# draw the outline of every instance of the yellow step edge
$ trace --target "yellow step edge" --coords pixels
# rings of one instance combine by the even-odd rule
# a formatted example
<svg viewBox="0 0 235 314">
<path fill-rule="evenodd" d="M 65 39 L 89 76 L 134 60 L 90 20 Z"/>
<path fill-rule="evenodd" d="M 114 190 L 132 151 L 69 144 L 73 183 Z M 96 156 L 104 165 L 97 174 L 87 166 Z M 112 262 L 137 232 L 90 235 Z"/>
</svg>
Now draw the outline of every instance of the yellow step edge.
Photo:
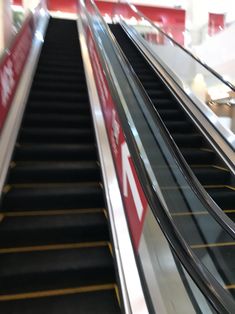
<svg viewBox="0 0 235 314">
<path fill-rule="evenodd" d="M 0 302 L 5 301 L 11 301 L 27 299 L 31 299 L 49 297 L 59 296 L 75 294 L 82 293 L 93 292 L 100 291 L 111 290 L 115 289 L 115 284 L 104 284 L 102 285 L 95 285 L 79 287 L 60 289 L 50 290 L 44 291 L 40 291 L 24 293 L 15 294 L 7 295 L 0 295 Z"/>
<path fill-rule="evenodd" d="M 89 208 L 87 209 L 73 209 L 53 210 L 39 210 L 31 211 L 3 212 L 0 215 L 3 215 L 3 217 L 11 217 L 38 216 L 62 215 L 71 214 L 79 214 L 90 213 L 103 212 L 106 210 L 102 208 Z"/>
<path fill-rule="evenodd" d="M 229 290 L 230 289 L 235 289 L 235 284 L 230 284 L 232 285 L 226 285 L 225 288 Z"/>
<path fill-rule="evenodd" d="M 92 181 L 90 182 L 73 182 L 63 183 L 65 182 L 59 183 L 35 183 L 17 184 L 5 185 L 2 190 L 5 194 L 7 193 L 13 188 L 21 189 L 26 188 L 30 189 L 30 188 L 34 189 L 35 188 L 48 188 L 65 187 L 69 187 L 74 186 L 72 187 L 91 186 L 100 186 L 102 189 L 103 187 L 102 183 L 98 182 L 94 182 Z M 174 190 L 189 189 L 189 186 L 179 186 L 181 187 L 173 186 L 164 186 L 160 188 L 164 190 Z M 220 187 L 220 185 L 216 186 L 211 186 L 214 187 Z"/>
<path fill-rule="evenodd" d="M 171 213 L 171 214 L 172 217 L 177 216 L 175 217 L 180 216 L 192 216 L 203 215 L 207 215 L 210 213 L 207 211 L 196 211 L 194 212 L 185 212 Z M 230 209 L 232 210 L 222 210 L 223 212 L 228 214 L 229 213 L 235 213 L 235 209 Z"/>
<path fill-rule="evenodd" d="M 121 304 L 119 291 L 118 286 L 115 284 L 114 286 L 116 297 L 118 301 L 119 306 L 121 307 Z"/>
<path fill-rule="evenodd" d="M 198 150 L 209 152 L 213 152 L 213 150 L 209 148 L 201 148 Z"/>
<path fill-rule="evenodd" d="M 114 256 L 113 252 L 113 248 L 111 243 L 109 241 L 108 243 L 108 247 L 110 252 L 112 256 Z"/>
<path fill-rule="evenodd" d="M 11 190 L 12 186 L 10 185 L 5 185 L 2 190 L 2 192 L 6 194 L 7 193 Z"/>
<path fill-rule="evenodd" d="M 225 167 L 213 164 L 191 164 L 190 167 L 195 168 L 214 168 L 228 172 L 230 171 L 226 168 Z"/>
<path fill-rule="evenodd" d="M 235 187 L 228 185 L 203 185 L 203 187 L 207 189 L 214 188 L 225 188 L 230 189 L 235 191 Z"/>
<path fill-rule="evenodd" d="M 184 186 L 162 186 L 161 189 L 164 190 L 189 190 L 190 188 L 191 187 L 186 185 Z M 202 186 L 206 189 L 218 188 L 217 189 L 223 188 L 232 189 L 230 190 L 235 190 L 235 187 L 227 185 L 217 184 L 219 185 L 204 185 Z"/>
<path fill-rule="evenodd" d="M 206 211 L 198 211 L 196 212 L 183 212 L 171 213 L 172 218 L 173 217 L 182 216 L 189 216 L 202 215 L 206 215 L 209 213 Z"/>
<path fill-rule="evenodd" d="M 102 185 L 100 182 L 94 181 L 90 181 L 86 182 L 66 182 L 57 183 L 59 182 L 52 183 L 54 182 L 46 183 L 25 183 L 13 184 L 4 186 L 3 191 L 5 193 L 9 192 L 12 188 L 16 188 L 21 189 L 26 188 L 30 189 L 31 188 L 42 188 L 61 187 L 65 187 L 70 186 L 74 187 L 87 186 L 98 186 L 102 187 Z"/>
<path fill-rule="evenodd" d="M 77 249 L 85 248 L 100 247 L 105 247 L 105 246 L 109 247 L 109 242 L 105 241 L 98 241 L 96 242 L 86 242 L 78 243 L 58 244 L 45 245 L 33 246 L 18 247 L 6 248 L 1 248 L 0 250 L 0 254 L 19 253 L 33 252 L 44 251 L 62 250 Z"/>
<path fill-rule="evenodd" d="M 108 214 L 106 209 L 103 209 L 103 212 L 107 220 L 108 220 Z"/>
<path fill-rule="evenodd" d="M 194 249 L 208 248 L 219 247 L 234 246 L 235 244 L 235 242 L 223 242 L 221 243 L 214 243 L 202 244 L 190 245 L 191 248 Z"/>
<path fill-rule="evenodd" d="M 222 170 L 226 172 L 230 172 L 229 171 L 227 168 L 220 166 L 216 165 L 212 165 L 212 167 L 217 169 Z"/>
<path fill-rule="evenodd" d="M 16 160 L 18 161 L 12 160 L 13 165 L 15 164 L 17 166 L 27 165 L 44 164 L 56 164 L 61 163 L 65 164 L 76 163 L 97 163 L 95 164 L 99 165 L 95 160 L 91 161 L 93 160 L 64 160 L 53 159 L 49 160 Z"/>
</svg>

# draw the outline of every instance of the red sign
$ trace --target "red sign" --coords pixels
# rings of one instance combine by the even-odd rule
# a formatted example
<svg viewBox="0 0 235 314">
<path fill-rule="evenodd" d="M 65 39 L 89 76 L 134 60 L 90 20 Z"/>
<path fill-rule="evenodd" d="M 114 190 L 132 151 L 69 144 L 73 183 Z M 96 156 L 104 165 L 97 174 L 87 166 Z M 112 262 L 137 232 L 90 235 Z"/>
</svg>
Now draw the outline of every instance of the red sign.
<svg viewBox="0 0 235 314">
<path fill-rule="evenodd" d="M 32 16 L 30 16 L 25 22 L 21 30 L 11 48 L 7 53 L 5 57 L 0 65 L 0 130 L 2 129 L 4 122 L 16 89 L 20 76 L 28 55 L 31 46 L 32 40 L 33 29 L 32 28 Z"/>
<path fill-rule="evenodd" d="M 125 138 L 118 115 L 115 104 L 111 96 L 105 74 L 100 63 L 94 41 L 90 30 L 87 27 L 87 40 L 88 48 L 91 60 L 97 88 L 102 107 L 110 143 L 115 164 L 120 187 L 125 207 L 127 217 L 130 229 L 136 251 L 138 249 L 139 243 L 142 232 L 144 220 L 148 204 L 139 181 Z"/>
<path fill-rule="evenodd" d="M 216 34 L 224 29 L 225 19 L 225 15 L 223 14 L 209 13 L 208 31 L 208 33 L 211 37 L 212 36 Z"/>
</svg>

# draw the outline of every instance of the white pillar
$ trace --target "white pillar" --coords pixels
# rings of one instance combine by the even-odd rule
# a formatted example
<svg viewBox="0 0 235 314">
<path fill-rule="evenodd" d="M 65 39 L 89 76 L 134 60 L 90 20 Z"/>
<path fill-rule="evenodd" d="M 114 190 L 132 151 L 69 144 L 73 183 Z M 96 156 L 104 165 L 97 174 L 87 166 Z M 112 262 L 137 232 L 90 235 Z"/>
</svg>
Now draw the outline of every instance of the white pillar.
<svg viewBox="0 0 235 314">
<path fill-rule="evenodd" d="M 192 45 L 199 45 L 205 38 L 208 33 L 208 29 L 209 13 L 226 14 L 232 11 L 232 8 L 235 8 L 234 0 L 188 0 L 186 3 L 186 27 L 190 32 L 191 37 Z M 235 19 L 235 14 L 233 11 L 230 16 Z"/>
<path fill-rule="evenodd" d="M 235 22 L 235 1 L 233 0 L 226 0 L 227 5 L 226 20 L 225 22 L 228 23 Z"/>
<path fill-rule="evenodd" d="M 186 12 L 186 27 L 189 31 L 191 38 L 191 44 L 194 45 L 200 44 L 201 39 L 202 39 L 204 27 L 207 31 L 208 19 L 208 12 L 207 1 L 205 0 L 190 0 L 187 5 Z"/>
<path fill-rule="evenodd" d="M 1 0 L 0 3 L 0 52 L 8 45 L 12 37 L 13 31 L 12 22 L 13 24 L 13 19 L 11 7 L 11 0 Z"/>
</svg>

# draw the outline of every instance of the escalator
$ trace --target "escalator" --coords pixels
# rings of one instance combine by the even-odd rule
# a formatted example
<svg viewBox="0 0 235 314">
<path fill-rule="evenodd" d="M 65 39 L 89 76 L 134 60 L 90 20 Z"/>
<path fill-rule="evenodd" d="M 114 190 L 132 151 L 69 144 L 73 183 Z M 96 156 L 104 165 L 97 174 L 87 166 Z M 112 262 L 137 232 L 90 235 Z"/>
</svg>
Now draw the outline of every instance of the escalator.
<svg viewBox="0 0 235 314">
<path fill-rule="evenodd" d="M 133 69 L 152 103 L 154 109 L 160 116 L 162 120 L 186 161 L 197 178 L 211 197 L 226 214 L 235 222 L 235 183 L 233 175 L 191 119 L 185 112 L 170 90 L 163 82 L 158 74 L 151 67 L 123 29 L 120 24 L 110 24 L 109 26 L 118 43 Z M 235 298 L 235 241 L 231 241 L 231 237 L 227 237 L 227 232 L 221 233 L 215 230 L 213 221 L 208 213 L 195 210 L 195 212 L 184 211 L 178 206 L 174 206 L 171 212 L 174 221 L 185 238 L 187 238 L 190 245 L 196 254 L 201 260 L 207 259 L 208 254 L 213 261 L 218 265 L 216 267 L 222 278 L 225 284 L 224 286 Z M 204 244 L 198 241 L 197 233 L 203 224 L 203 228 L 208 230 L 204 240 Z M 172 194 L 172 188 L 169 186 L 164 188 L 170 194 Z"/>
<path fill-rule="evenodd" d="M 51 19 L 48 28 L 20 130 L 14 151 L 2 197 L 0 219 L 0 312 L 5 314 L 32 313 L 36 314 L 57 313 L 120 313 L 119 298 L 116 280 L 114 262 L 108 227 L 108 216 L 106 211 L 98 159 L 86 84 L 78 38 L 76 22 L 67 20 Z"/>
</svg>

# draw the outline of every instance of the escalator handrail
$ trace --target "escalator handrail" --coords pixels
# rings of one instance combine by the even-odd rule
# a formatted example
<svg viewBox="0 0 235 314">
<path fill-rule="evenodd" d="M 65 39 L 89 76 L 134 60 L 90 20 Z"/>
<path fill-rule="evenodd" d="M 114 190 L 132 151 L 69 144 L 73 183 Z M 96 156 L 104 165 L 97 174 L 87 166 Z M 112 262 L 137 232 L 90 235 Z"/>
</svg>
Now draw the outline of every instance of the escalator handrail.
<svg viewBox="0 0 235 314">
<path fill-rule="evenodd" d="M 165 130 L 161 133 L 169 135 L 165 137 L 165 138 L 172 150 L 176 160 L 179 161 L 179 165 L 187 179 L 191 187 L 195 192 L 198 197 L 205 206 L 210 214 L 214 217 L 219 224 L 235 239 L 235 224 L 221 209 L 210 197 L 208 199 L 208 194 L 200 183 L 195 175 L 182 155 L 178 147 L 172 138 L 170 133 L 166 127 L 159 114 L 155 109 L 154 113 L 158 122 L 159 127 L 163 130 Z M 132 71 L 134 77 L 138 80 L 134 71 Z M 145 94 L 142 96 L 146 98 Z M 146 103 L 148 102 L 147 98 Z"/>
<path fill-rule="evenodd" d="M 170 245 L 179 257 L 181 261 L 191 275 L 200 288 L 206 295 L 215 308 L 220 312 L 225 311 L 229 313 L 230 309 L 234 310 L 234 302 L 228 294 L 211 274 L 192 252 L 190 248 L 182 238 L 173 222 L 172 218 L 170 216 L 159 201 L 158 197 L 152 185 L 145 169 L 137 148 L 135 144 L 133 136 L 124 125 L 123 127 L 125 132 L 129 133 L 131 145 L 135 153 L 132 157 L 133 157 L 134 164 L 138 164 L 138 166 L 140 177 L 145 192 L 148 196 L 149 202 L 157 220 L 163 231 Z M 114 47 L 116 54 L 118 48 L 108 27 L 99 12 L 93 0 L 90 0 L 97 14 L 103 22 L 103 26 Z M 116 86 L 113 78 L 109 76 L 107 78 L 112 86 Z M 125 62 L 124 55 L 117 55 L 118 59 Z M 106 69 L 108 69 L 107 61 L 103 60 Z M 164 209 L 159 213 L 159 204 Z M 125 66 L 122 63 L 122 68 Z M 156 213 L 160 215 L 158 217 Z M 158 204 L 158 207 L 155 205 Z"/>
<path fill-rule="evenodd" d="M 202 65 L 207 70 L 213 75 L 223 82 L 226 85 L 233 91 L 235 91 L 235 85 L 234 85 L 230 82 L 224 79 L 225 78 L 221 75 L 198 57 L 180 44 L 176 41 L 170 36 L 166 33 L 159 27 L 152 22 L 149 18 L 140 11 L 138 10 L 134 4 L 130 4 L 128 0 L 126 2 L 126 3 L 131 9 L 133 11 L 137 14 L 142 18 L 149 22 L 153 28 L 154 28 L 159 32 L 169 39 L 172 43 L 181 49 L 196 61 Z"/>
</svg>

